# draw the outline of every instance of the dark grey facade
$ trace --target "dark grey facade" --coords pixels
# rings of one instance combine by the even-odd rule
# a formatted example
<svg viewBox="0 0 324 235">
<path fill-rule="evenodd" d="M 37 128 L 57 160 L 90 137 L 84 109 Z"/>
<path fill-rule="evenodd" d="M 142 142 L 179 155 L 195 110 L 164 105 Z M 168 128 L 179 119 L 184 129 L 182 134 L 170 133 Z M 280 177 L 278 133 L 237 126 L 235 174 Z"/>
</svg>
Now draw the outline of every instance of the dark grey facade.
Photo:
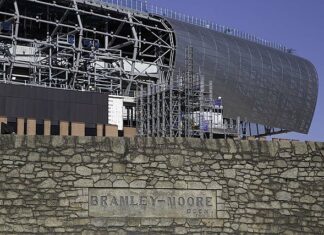
<svg viewBox="0 0 324 235">
<path fill-rule="evenodd" d="M 194 61 L 195 71 L 200 70 L 207 80 L 213 80 L 214 95 L 223 97 L 224 101 L 225 117 L 234 118 L 238 116 L 250 122 L 303 133 L 307 133 L 310 127 L 316 104 L 318 92 L 318 77 L 314 66 L 308 61 L 297 56 L 223 33 L 218 32 L 205 28 L 170 19 L 168 19 L 175 32 L 177 50 L 175 64 L 176 70 L 185 70 L 185 47 L 192 44 L 194 51 Z"/>
<path fill-rule="evenodd" d="M 107 93 L 89 92 L 74 91 L 68 90 L 29 86 L 8 84 L 0 83 L 0 115 L 3 115 L 7 117 L 18 117 L 33 118 L 41 120 L 48 119 L 54 121 L 59 121 L 82 122 L 92 124 L 100 123 L 105 125 L 108 121 L 108 114 L 107 110 L 108 104 L 108 97 Z"/>
</svg>

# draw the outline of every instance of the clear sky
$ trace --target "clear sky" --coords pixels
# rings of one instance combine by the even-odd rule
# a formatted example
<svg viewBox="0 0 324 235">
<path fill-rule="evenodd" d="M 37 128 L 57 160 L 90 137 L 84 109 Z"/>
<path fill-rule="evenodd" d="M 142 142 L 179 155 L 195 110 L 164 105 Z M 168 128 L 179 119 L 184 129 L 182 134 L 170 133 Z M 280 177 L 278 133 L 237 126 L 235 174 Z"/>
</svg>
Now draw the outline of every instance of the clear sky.
<svg viewBox="0 0 324 235">
<path fill-rule="evenodd" d="M 209 20 L 221 25 L 235 28 L 245 32 L 253 34 L 264 39 L 280 43 L 296 50 L 296 54 L 309 60 L 314 64 L 317 69 L 319 78 L 319 92 L 316 110 L 310 131 L 308 135 L 293 133 L 280 136 L 282 138 L 305 140 L 309 140 L 324 141 L 324 40 L 324 0 L 148 0 L 149 3 L 175 10 L 179 12 Z"/>
</svg>

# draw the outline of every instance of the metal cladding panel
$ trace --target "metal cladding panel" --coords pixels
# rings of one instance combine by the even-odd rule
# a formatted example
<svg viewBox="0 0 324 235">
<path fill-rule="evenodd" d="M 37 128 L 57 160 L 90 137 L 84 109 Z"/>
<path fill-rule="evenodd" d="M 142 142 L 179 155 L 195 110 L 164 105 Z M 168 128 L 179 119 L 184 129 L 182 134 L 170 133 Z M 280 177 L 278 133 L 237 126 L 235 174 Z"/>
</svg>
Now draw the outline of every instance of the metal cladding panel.
<svg viewBox="0 0 324 235">
<path fill-rule="evenodd" d="M 167 19 L 175 31 L 176 47 L 175 71 L 180 70 L 185 71 L 185 48 L 189 45 L 193 46 L 194 54 L 194 71 L 201 71 L 206 80 L 212 80 L 214 97 L 221 96 L 224 100 L 225 117 L 246 119 L 251 122 L 302 133 L 308 133 L 315 109 L 318 92 L 318 79 L 316 69 L 309 61 L 294 55 L 290 54 L 246 40 L 223 33 L 171 19 Z"/>
<path fill-rule="evenodd" d="M 65 90 L 49 88 L 38 87 L 0 83 L 0 115 L 11 117 L 17 117 L 34 118 L 42 120 L 47 119 L 55 121 L 62 120 L 62 121 L 81 122 L 92 124 L 98 123 L 103 124 L 108 124 L 108 95 L 103 93 L 91 92 L 85 92 Z"/>
</svg>

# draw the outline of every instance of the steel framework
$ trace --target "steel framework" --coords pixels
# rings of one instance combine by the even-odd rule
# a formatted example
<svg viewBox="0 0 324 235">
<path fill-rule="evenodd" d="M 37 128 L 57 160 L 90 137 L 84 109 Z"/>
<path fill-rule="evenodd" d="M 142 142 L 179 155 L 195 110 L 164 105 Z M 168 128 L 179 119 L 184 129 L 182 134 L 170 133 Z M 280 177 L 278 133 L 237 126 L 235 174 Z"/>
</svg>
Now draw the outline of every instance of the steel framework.
<svg viewBox="0 0 324 235">
<path fill-rule="evenodd" d="M 107 5 L 98 5 L 89 1 L 71 0 L 73 1 L 61 0 L 54 2 L 42 0 L 1 0 L 0 22 L 4 25 L 9 25 L 8 31 L 0 34 L 0 62 L 2 69 L 2 82 L 16 82 L 67 89 L 104 91 L 112 94 L 129 95 L 134 91 L 137 84 L 160 80 L 169 80 L 173 70 L 175 45 L 173 32 L 166 21 L 144 13 L 132 12 L 121 9 L 115 9 Z"/>
<path fill-rule="evenodd" d="M 244 134 L 260 136 L 286 131 L 235 119 L 223 119 L 222 108 L 216 108 L 213 94 L 217 80 L 212 84 L 210 77 L 214 67 L 209 62 L 215 60 L 224 47 L 217 48 L 217 57 L 209 56 L 204 65 L 199 64 L 202 53 L 198 53 L 194 60 L 193 47 L 188 47 L 184 50 L 185 45 L 194 44 L 196 50 L 201 50 L 195 43 L 186 38 L 187 33 L 178 35 L 179 26 L 169 19 L 164 19 L 155 12 L 142 10 L 148 8 L 137 4 L 141 10 L 129 8 L 94 0 L 58 0 L 53 2 L 46 0 L 0 0 L 0 82 L 14 83 L 74 90 L 106 92 L 110 95 L 127 96 L 136 96 L 136 114 L 138 134 L 146 136 L 179 136 L 212 137 L 219 134 L 237 136 Z M 212 74 L 213 78 L 220 79 L 226 73 Z M 195 73 L 194 66 L 200 66 L 204 70 Z M 218 113 L 222 118 L 222 124 L 218 123 Z M 175 66 L 181 71 L 174 73 Z M 204 26 L 203 30 L 212 31 Z M 175 60 L 176 48 L 178 58 Z M 242 68 L 240 63 L 236 68 Z M 224 65 L 221 69 L 228 68 Z M 236 58 L 235 54 L 230 58 Z"/>
<path fill-rule="evenodd" d="M 186 71 L 173 76 L 167 83 L 150 84 L 146 86 L 141 85 L 137 91 L 138 96 L 136 100 L 137 114 L 137 122 L 138 134 L 141 136 L 158 137 L 162 136 L 173 137 L 188 137 L 213 138 L 217 135 L 223 136 L 242 137 L 241 130 L 243 126 L 239 119 L 235 120 L 230 119 L 223 121 L 223 109 L 222 104 L 217 103 L 213 97 L 212 86 L 212 81 L 206 83 L 202 74 L 194 72 L 193 65 L 193 48 L 189 45 L 186 49 Z"/>
</svg>

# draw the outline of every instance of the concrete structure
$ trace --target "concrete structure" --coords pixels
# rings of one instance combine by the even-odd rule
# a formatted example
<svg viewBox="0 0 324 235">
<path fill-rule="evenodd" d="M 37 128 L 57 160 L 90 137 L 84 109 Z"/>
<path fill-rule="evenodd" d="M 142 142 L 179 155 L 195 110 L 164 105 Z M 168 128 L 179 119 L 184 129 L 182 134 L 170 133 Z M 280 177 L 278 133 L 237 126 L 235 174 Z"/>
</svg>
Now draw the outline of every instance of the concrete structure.
<svg viewBox="0 0 324 235">
<path fill-rule="evenodd" d="M 68 233 L 81 234 L 220 234 L 289 234 L 293 235 L 308 234 L 318 235 L 324 232 L 324 144 L 315 142 L 210 140 L 171 138 L 139 138 L 69 137 L 49 136 L 45 137 L 0 136 L 0 234 Z"/>
</svg>

